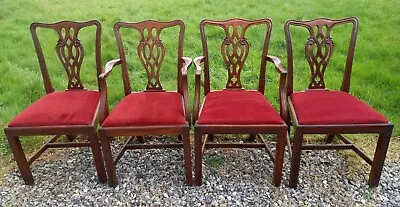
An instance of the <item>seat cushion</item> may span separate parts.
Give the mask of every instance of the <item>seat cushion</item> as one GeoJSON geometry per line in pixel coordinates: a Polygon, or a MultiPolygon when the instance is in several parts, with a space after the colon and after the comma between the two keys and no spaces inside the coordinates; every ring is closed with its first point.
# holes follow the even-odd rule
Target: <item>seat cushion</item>
{"type": "Polygon", "coordinates": [[[11,121],[8,126],[11,127],[20,127],[43,126],[68,125],[88,125],[92,123],[99,101],[100,93],[96,91],[75,90],[77,91],[69,90],[71,91],[55,92],[47,94],[29,106],[11,121]]]}
{"type": "Polygon", "coordinates": [[[123,98],[105,120],[101,127],[133,126],[141,126],[164,125],[177,125],[186,124],[185,120],[182,102],[182,95],[176,92],[141,92],[137,93],[133,93],[123,98]]]}
{"type": "Polygon", "coordinates": [[[387,123],[388,121],[386,118],[374,109],[365,103],[345,92],[339,91],[334,91],[323,90],[319,91],[308,91],[295,93],[291,95],[291,99],[299,124],[317,124],[321,125],[326,124],[366,124],[387,123]]]}
{"type": "Polygon", "coordinates": [[[200,124],[228,124],[239,125],[262,124],[283,124],[284,122],[272,106],[267,100],[263,94],[257,91],[235,90],[225,90],[221,91],[214,91],[207,94],[200,116],[197,123],[200,124]]]}

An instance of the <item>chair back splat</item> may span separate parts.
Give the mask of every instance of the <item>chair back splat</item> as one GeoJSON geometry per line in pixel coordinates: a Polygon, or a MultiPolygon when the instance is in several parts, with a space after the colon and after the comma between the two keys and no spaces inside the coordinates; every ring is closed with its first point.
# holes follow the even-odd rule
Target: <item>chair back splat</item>
{"type": "MultiPolygon", "coordinates": [[[[270,37],[272,29],[272,23],[270,19],[251,20],[237,19],[231,19],[223,21],[209,20],[203,20],[200,24],[200,33],[201,33],[204,62],[204,94],[207,95],[210,91],[210,87],[209,58],[207,41],[205,27],[209,25],[221,27],[224,31],[225,37],[221,43],[221,54],[227,70],[228,72],[228,77],[226,85],[226,89],[242,89],[241,76],[240,76],[244,65],[248,57],[250,45],[245,35],[248,28],[257,25],[264,25],[267,27],[262,52],[262,57],[267,56],[270,37]]],[[[264,93],[265,81],[265,73],[266,59],[262,58],[261,62],[259,82],[258,90],[262,93],[264,93]]]]}
{"type": "Polygon", "coordinates": [[[334,42],[331,36],[331,32],[334,27],[338,25],[349,24],[353,24],[351,36],[349,44],[348,51],[341,89],[342,91],[349,92],[350,84],[350,79],[356,41],[358,30],[358,20],[355,18],[351,18],[336,20],[322,18],[309,21],[300,21],[290,20],[285,23],[285,30],[288,64],[288,80],[287,85],[288,95],[292,95],[293,91],[293,53],[290,29],[291,26],[299,26],[307,28],[309,35],[304,47],[305,54],[311,73],[310,82],[307,89],[326,89],[324,78],[325,71],[330,61],[334,51],[334,42]]]}
{"type": "Polygon", "coordinates": [[[91,26],[96,26],[96,44],[95,48],[97,77],[101,74],[102,70],[101,61],[101,24],[95,20],[85,22],[80,22],[64,21],[52,24],[38,23],[32,23],[30,29],[39,62],[46,92],[49,93],[54,91],[49,75],[45,59],[37,33],[37,28],[41,28],[52,29],[57,32],[58,40],[55,47],[57,56],[61,64],[65,70],[68,78],[68,82],[67,89],[84,89],[83,83],[81,82],[80,73],[84,57],[84,47],[79,38],[79,32],[84,28],[91,26]]]}
{"type": "Polygon", "coordinates": [[[130,85],[125,51],[120,32],[120,28],[128,28],[137,30],[140,34],[140,41],[137,48],[137,55],[142,65],[146,71],[147,79],[147,83],[145,91],[165,91],[161,85],[159,77],[160,71],[165,55],[165,47],[160,37],[162,30],[168,28],[178,26],[179,28],[177,57],[178,59],[178,72],[177,70],[178,78],[178,84],[177,86],[178,92],[182,93],[181,73],[180,70],[183,65],[183,44],[185,28],[183,21],[179,20],[176,20],[168,22],[158,22],[149,20],[137,23],[133,23],[119,22],[115,24],[114,29],[120,55],[125,95],[131,94],[131,89],[130,85]]]}

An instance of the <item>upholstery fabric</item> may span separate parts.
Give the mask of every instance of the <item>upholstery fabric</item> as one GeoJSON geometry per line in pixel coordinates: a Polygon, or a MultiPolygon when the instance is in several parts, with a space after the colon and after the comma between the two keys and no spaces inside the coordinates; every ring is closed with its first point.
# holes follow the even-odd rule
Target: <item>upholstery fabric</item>
{"type": "Polygon", "coordinates": [[[339,91],[329,91],[327,90],[315,91],[309,90],[311,91],[292,93],[291,98],[299,124],[317,124],[321,125],[326,124],[366,124],[387,123],[388,121],[386,118],[374,109],[365,103],[345,92],[339,91]]]}

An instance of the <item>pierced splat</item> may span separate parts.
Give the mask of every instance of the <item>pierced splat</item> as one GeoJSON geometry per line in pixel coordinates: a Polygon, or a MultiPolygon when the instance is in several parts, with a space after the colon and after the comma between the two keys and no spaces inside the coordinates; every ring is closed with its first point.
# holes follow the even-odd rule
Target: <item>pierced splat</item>
{"type": "Polygon", "coordinates": [[[249,52],[249,44],[245,36],[244,37],[245,32],[245,28],[239,25],[234,25],[230,26],[228,25],[224,27],[226,35],[224,40],[221,45],[221,50],[222,56],[227,68],[228,72],[228,80],[225,88],[242,88],[242,86],[240,78],[240,74],[249,52]]]}
{"type": "Polygon", "coordinates": [[[313,27],[308,27],[309,33],[310,31],[310,36],[305,46],[305,55],[309,64],[311,72],[311,78],[310,83],[308,87],[310,89],[316,89],[325,88],[324,77],[324,73],[331,59],[333,52],[334,48],[334,44],[330,35],[331,27],[327,25],[317,25],[313,27]]]}
{"type": "Polygon", "coordinates": [[[145,28],[140,31],[141,35],[141,39],[137,49],[138,56],[142,64],[145,68],[148,79],[147,83],[146,90],[163,90],[159,80],[159,76],[160,68],[164,58],[165,54],[165,48],[162,42],[159,38],[161,29],[157,28],[145,28]]]}
{"type": "Polygon", "coordinates": [[[67,74],[68,78],[68,89],[83,89],[84,87],[80,79],[80,71],[84,55],[84,51],[83,47],[78,38],[79,28],[67,27],[61,27],[56,30],[59,36],[59,39],[56,46],[56,51],[57,55],[67,74]]]}

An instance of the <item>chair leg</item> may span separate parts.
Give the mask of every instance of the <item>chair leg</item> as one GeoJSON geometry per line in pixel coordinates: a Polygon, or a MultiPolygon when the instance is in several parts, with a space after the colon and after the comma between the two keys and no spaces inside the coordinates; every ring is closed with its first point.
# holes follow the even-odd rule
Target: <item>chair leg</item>
{"type": "Polygon", "coordinates": [[[197,186],[201,186],[202,184],[202,155],[203,157],[202,150],[202,136],[200,132],[195,129],[195,168],[195,181],[197,186]]]}
{"type": "Polygon", "coordinates": [[[76,139],[77,136],[75,135],[66,135],[67,139],[71,142],[76,139]]]}
{"type": "Polygon", "coordinates": [[[192,174],[191,159],[190,140],[190,133],[189,128],[184,130],[183,139],[184,157],[185,168],[186,180],[186,185],[192,186],[192,174]]]}
{"type": "Polygon", "coordinates": [[[302,129],[298,128],[296,128],[294,136],[294,140],[292,152],[291,163],[290,177],[289,186],[292,188],[296,188],[298,183],[298,178],[300,165],[301,153],[303,137],[303,134],[302,129]]]}
{"type": "Polygon", "coordinates": [[[285,129],[285,131],[279,134],[278,135],[277,145],[276,149],[274,167],[274,182],[275,186],[280,186],[282,178],[282,173],[284,154],[285,149],[287,132],[285,129]]]}
{"type": "Polygon", "coordinates": [[[325,138],[325,143],[327,144],[332,143],[333,140],[335,136],[334,134],[327,134],[325,138]]]}
{"type": "Polygon", "coordinates": [[[12,136],[6,135],[13,154],[18,166],[23,179],[26,185],[33,185],[34,183],[33,176],[28,164],[26,157],[23,150],[18,136],[12,136]]]}
{"type": "Polygon", "coordinates": [[[107,170],[108,182],[110,187],[114,187],[117,185],[117,181],[115,165],[113,159],[110,145],[111,139],[101,133],[100,132],[100,137],[103,153],[103,157],[105,162],[106,172],[107,170]]]}
{"type": "Polygon", "coordinates": [[[177,137],[179,141],[183,141],[183,136],[182,135],[178,135],[177,137]]]}
{"type": "Polygon", "coordinates": [[[368,183],[370,187],[377,187],[379,184],[379,182],[386,155],[390,140],[392,131],[392,129],[387,133],[383,133],[379,134],[378,142],[376,148],[374,157],[370,172],[369,179],[368,183]]]}
{"type": "Polygon", "coordinates": [[[107,180],[106,172],[105,171],[103,159],[100,148],[99,140],[95,131],[88,133],[88,138],[91,148],[95,165],[97,173],[99,180],[101,183],[105,183],[107,180]]]}

